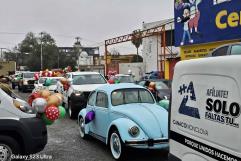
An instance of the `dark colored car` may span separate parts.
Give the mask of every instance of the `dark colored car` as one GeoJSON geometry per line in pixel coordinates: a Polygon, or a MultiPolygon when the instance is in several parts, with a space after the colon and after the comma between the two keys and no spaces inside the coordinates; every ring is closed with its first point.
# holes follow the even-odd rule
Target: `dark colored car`
{"type": "Polygon", "coordinates": [[[241,43],[239,42],[236,43],[226,44],[219,47],[215,49],[210,53],[209,52],[208,56],[212,56],[212,57],[216,56],[220,56],[235,55],[241,55],[241,43]]]}
{"type": "Polygon", "coordinates": [[[23,72],[25,73],[21,73],[21,74],[20,78],[21,77],[18,83],[18,90],[21,91],[25,92],[29,90],[32,91],[34,88],[35,87],[34,84],[35,83],[34,72],[23,72]]]}
{"type": "Polygon", "coordinates": [[[160,79],[155,79],[151,80],[144,80],[139,82],[138,84],[142,86],[145,86],[146,81],[153,82],[155,82],[157,91],[158,91],[158,96],[159,100],[156,101],[159,101],[163,99],[168,99],[169,101],[170,97],[171,90],[170,87],[169,88],[167,84],[169,84],[171,87],[171,82],[170,80],[160,79]]]}

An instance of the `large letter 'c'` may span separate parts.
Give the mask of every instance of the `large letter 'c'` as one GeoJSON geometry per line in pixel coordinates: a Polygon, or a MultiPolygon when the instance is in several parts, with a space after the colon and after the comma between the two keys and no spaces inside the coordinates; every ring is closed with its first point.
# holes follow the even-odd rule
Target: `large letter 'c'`
{"type": "Polygon", "coordinates": [[[216,25],[219,29],[223,29],[227,28],[227,23],[221,23],[221,20],[223,16],[227,16],[227,11],[225,10],[223,10],[219,12],[216,17],[216,25]]]}

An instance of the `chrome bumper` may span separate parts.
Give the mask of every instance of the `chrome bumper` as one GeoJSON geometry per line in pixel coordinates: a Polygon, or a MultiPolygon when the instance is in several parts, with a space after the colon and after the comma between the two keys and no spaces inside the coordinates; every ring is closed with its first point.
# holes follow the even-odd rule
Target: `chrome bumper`
{"type": "Polygon", "coordinates": [[[155,139],[141,140],[137,140],[125,141],[125,145],[130,146],[136,146],[143,145],[154,146],[156,144],[166,144],[168,143],[168,139],[166,138],[162,138],[160,139],[155,139]]]}

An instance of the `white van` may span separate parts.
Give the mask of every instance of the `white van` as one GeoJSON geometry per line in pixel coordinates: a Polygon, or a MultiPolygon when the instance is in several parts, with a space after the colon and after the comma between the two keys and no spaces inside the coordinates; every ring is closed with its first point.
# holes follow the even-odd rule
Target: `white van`
{"type": "MultiPolygon", "coordinates": [[[[44,148],[47,143],[47,129],[45,124],[42,119],[38,118],[36,114],[35,114],[33,110],[26,110],[31,109],[27,103],[23,100],[16,98],[11,95],[11,96],[6,93],[0,88],[0,161],[8,161],[12,159],[20,159],[24,156],[26,157],[27,155],[31,158],[29,154],[33,154],[39,152],[44,148]],[[15,104],[16,101],[19,107],[18,109],[15,104]],[[19,109],[25,109],[24,112],[19,109]]],[[[27,160],[30,158],[23,158],[27,160]]]]}
{"type": "Polygon", "coordinates": [[[241,115],[240,117],[241,109],[241,57],[239,56],[224,56],[222,57],[217,57],[198,59],[179,62],[175,68],[172,86],[172,100],[170,106],[170,116],[169,120],[170,134],[170,146],[169,161],[241,161],[241,115]]]}

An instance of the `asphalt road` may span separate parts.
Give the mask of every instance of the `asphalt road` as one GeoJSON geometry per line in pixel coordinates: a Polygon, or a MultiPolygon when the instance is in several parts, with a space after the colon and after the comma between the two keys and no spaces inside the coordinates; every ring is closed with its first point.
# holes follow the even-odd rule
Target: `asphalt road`
{"type": "MultiPolygon", "coordinates": [[[[80,138],[78,130],[78,126],[76,120],[71,120],[68,116],[65,118],[57,121],[52,125],[47,127],[48,129],[48,143],[43,151],[34,156],[36,158],[38,157],[42,159],[34,159],[37,161],[49,160],[58,161],[114,161],[111,155],[109,148],[103,143],[93,138],[87,139],[89,140],[84,140],[80,138]]],[[[127,161],[167,161],[167,153],[159,150],[145,150],[129,149],[128,154],[127,161]]],[[[30,93],[20,93],[15,89],[15,93],[22,97],[22,98],[26,100],[30,93]]]]}

